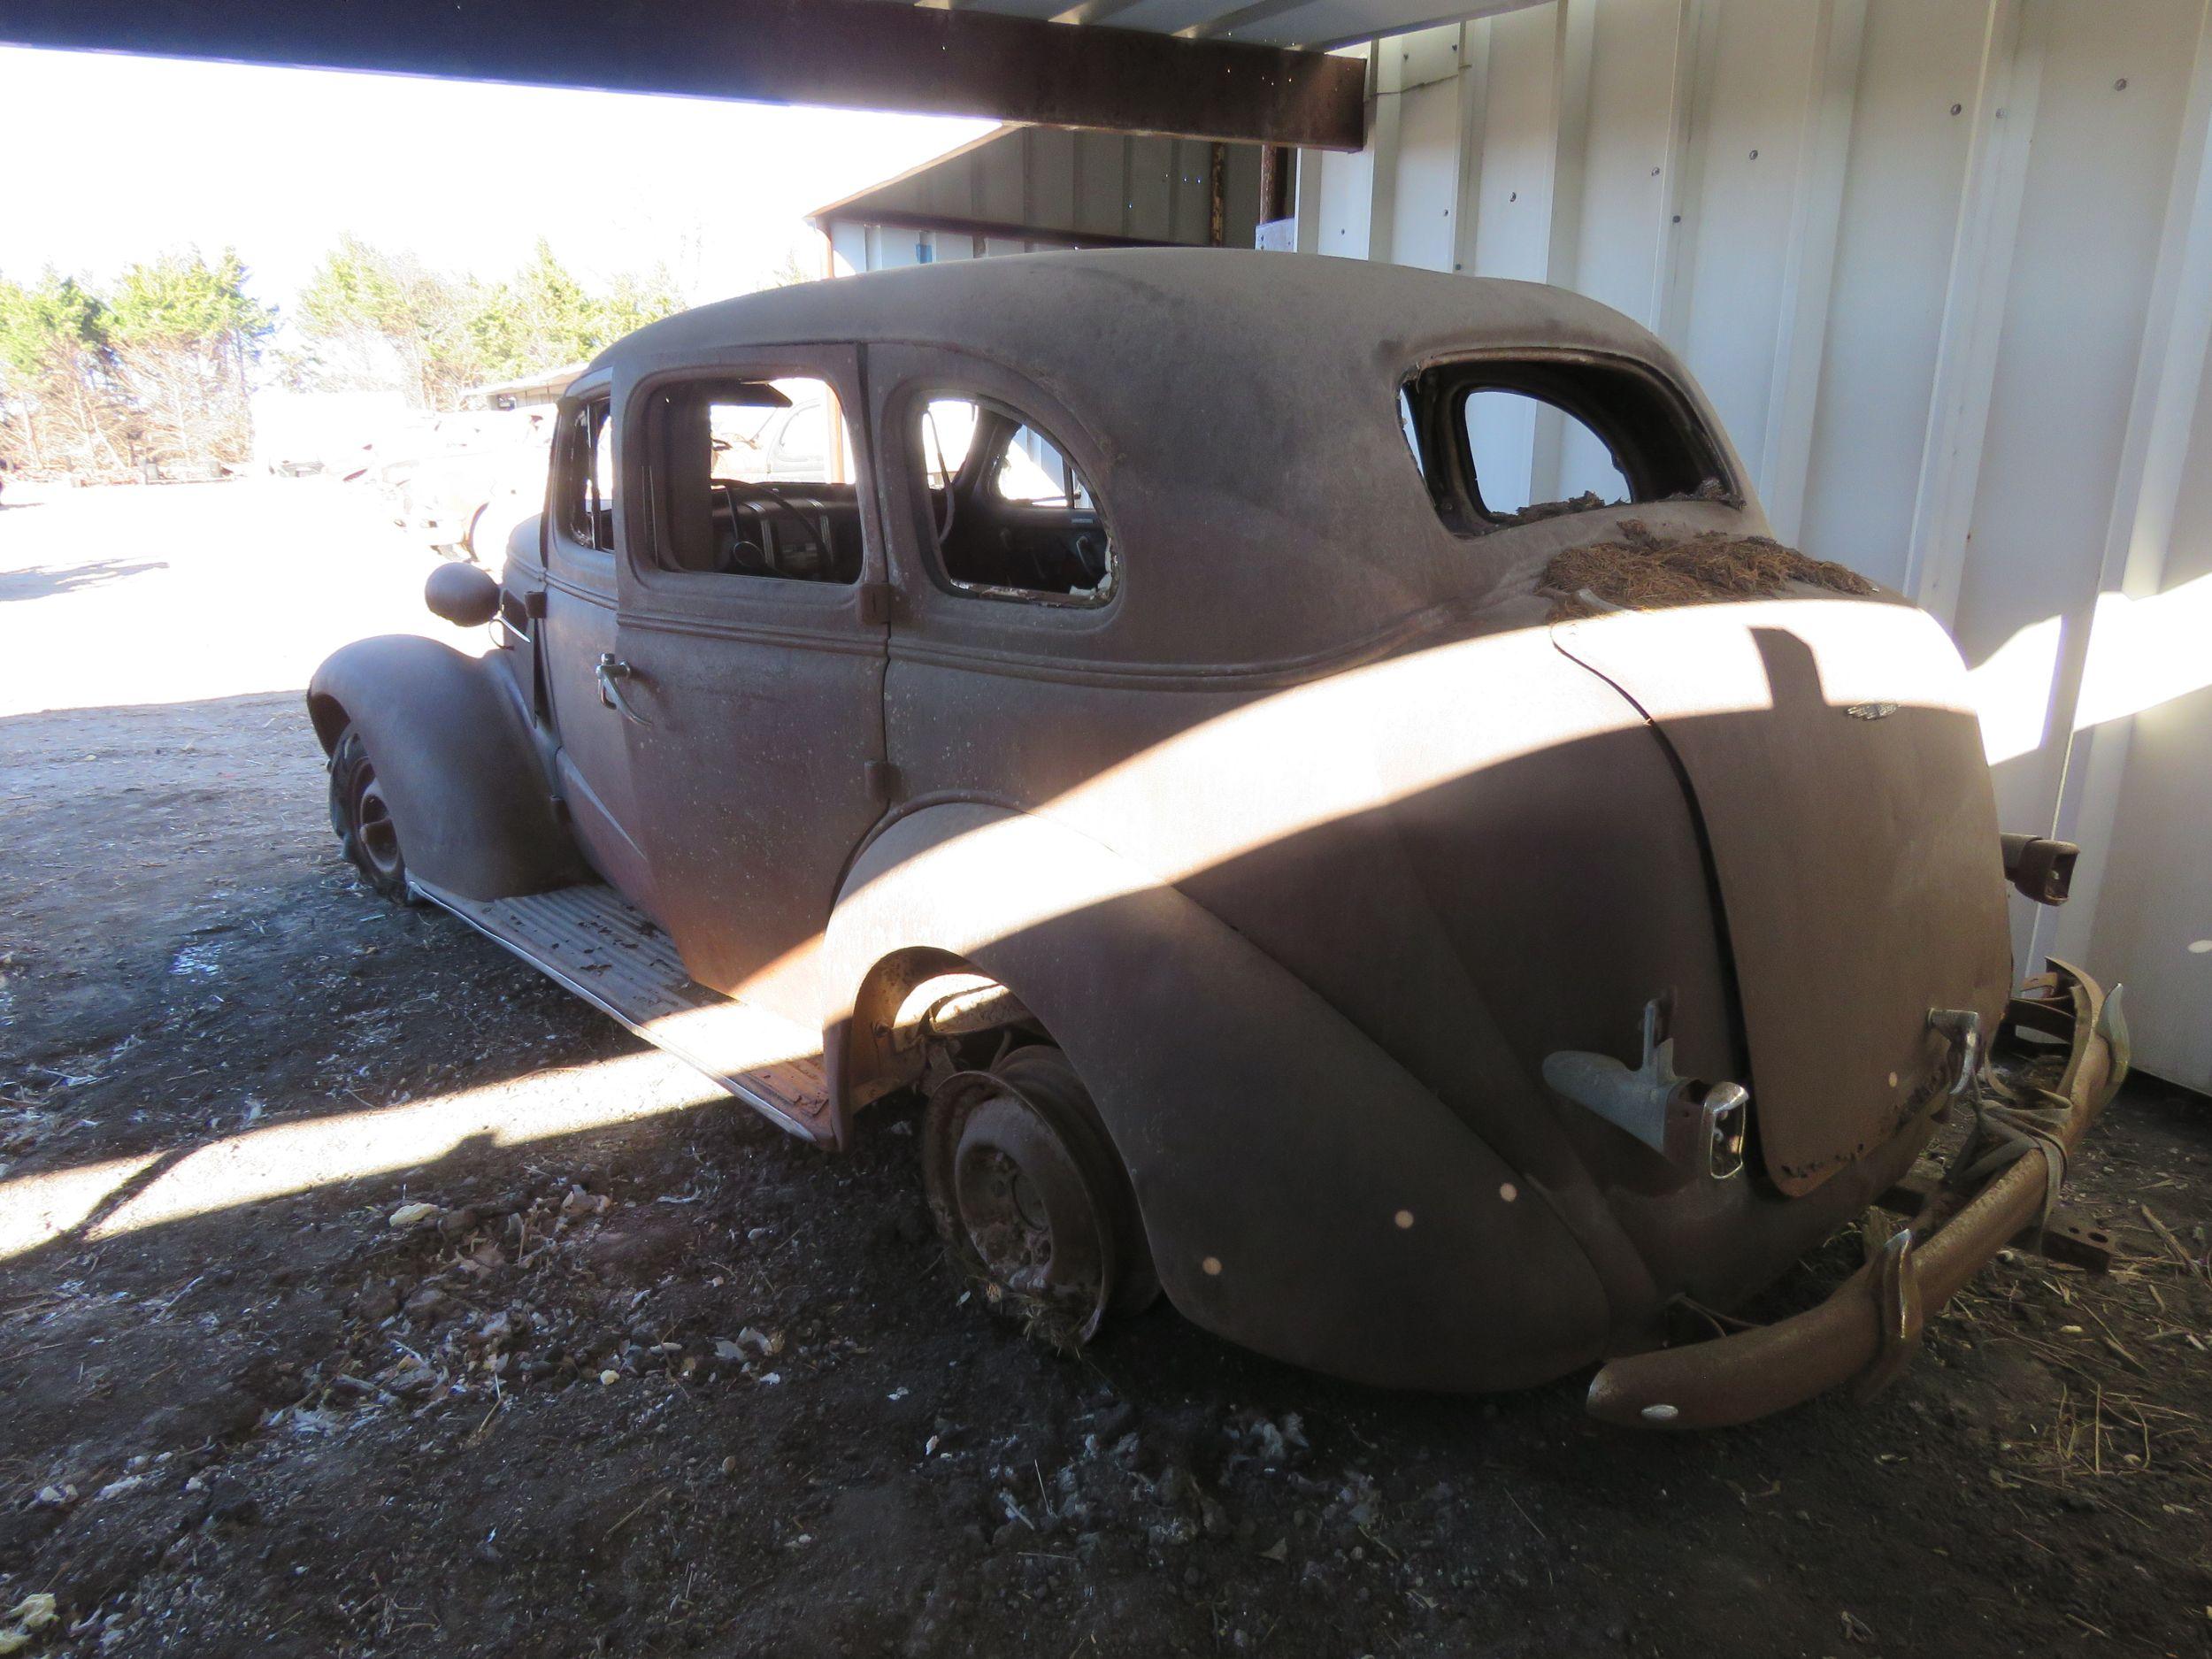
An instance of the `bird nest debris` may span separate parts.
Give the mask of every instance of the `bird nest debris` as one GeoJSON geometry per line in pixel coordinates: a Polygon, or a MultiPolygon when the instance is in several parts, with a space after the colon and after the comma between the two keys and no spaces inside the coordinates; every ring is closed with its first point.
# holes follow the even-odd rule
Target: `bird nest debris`
{"type": "Polygon", "coordinates": [[[1710,532],[1677,540],[1663,540],[1637,520],[1623,522],[1619,539],[1567,549],[1552,558],[1544,570],[1540,588],[1555,600],[1550,620],[1566,620],[1619,610],[1653,610],[1776,595],[1789,583],[1801,583],[1860,597],[1876,592],[1873,584],[1842,565],[1819,560],[1768,538],[1710,532]]]}

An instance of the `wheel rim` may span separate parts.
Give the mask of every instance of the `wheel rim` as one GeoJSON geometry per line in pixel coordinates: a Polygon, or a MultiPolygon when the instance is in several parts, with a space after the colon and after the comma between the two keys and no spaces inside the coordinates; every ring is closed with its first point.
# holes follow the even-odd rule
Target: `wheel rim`
{"type": "Polygon", "coordinates": [[[354,802],[355,838],[365,861],[377,876],[396,878],[401,870],[402,859],[396,833],[387,801],[373,769],[365,764],[358,774],[354,802]]]}
{"type": "Polygon", "coordinates": [[[932,1100],[924,1171],[933,1212],[951,1253],[995,1305],[1041,1325],[1046,1335],[1080,1344],[1094,1333],[1110,1298],[1115,1253],[1110,1213],[1097,1179],[1041,1108],[1001,1078],[969,1072],[949,1080],[932,1100]]]}

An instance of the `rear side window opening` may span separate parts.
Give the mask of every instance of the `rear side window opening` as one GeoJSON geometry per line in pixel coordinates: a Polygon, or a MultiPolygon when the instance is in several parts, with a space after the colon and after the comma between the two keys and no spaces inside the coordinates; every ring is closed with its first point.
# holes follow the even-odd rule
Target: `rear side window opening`
{"type": "Polygon", "coordinates": [[[1471,535],[1578,511],[1674,499],[1740,500],[1717,444],[1680,395],[1638,366],[1600,359],[1558,357],[1474,359],[1433,365],[1402,383],[1399,411],[1409,445],[1440,518],[1456,534],[1471,535]]]}
{"type": "Polygon", "coordinates": [[[956,592],[989,598],[1068,606],[1097,606],[1110,600],[1118,575],[1117,549],[1089,482],[1061,444],[1020,411],[991,399],[962,391],[933,394],[916,410],[914,436],[928,532],[944,581],[956,592]]]}

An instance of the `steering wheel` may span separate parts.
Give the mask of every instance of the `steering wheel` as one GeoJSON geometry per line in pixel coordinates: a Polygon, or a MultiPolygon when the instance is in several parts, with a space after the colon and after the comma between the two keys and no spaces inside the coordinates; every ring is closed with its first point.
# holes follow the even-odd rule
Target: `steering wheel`
{"type": "MultiPolygon", "coordinates": [[[[778,486],[764,481],[726,481],[723,486],[730,498],[733,532],[737,518],[735,505],[741,488],[747,493],[747,498],[761,501],[770,506],[773,513],[796,526],[805,541],[805,553],[814,563],[826,563],[829,551],[818,526],[807,514],[784,498],[778,486]]],[[[762,551],[770,568],[779,576],[791,574],[783,568],[786,561],[770,552],[764,541],[762,551]]]]}

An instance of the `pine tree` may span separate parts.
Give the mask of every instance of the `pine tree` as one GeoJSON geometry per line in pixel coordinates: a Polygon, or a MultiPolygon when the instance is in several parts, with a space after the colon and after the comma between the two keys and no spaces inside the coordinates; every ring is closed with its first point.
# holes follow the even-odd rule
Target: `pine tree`
{"type": "Polygon", "coordinates": [[[245,461],[252,445],[247,400],[249,370],[260,342],[274,326],[273,312],[244,294],[246,269],[234,250],[227,250],[211,265],[195,250],[129,266],[121,273],[107,308],[106,328],[127,395],[140,419],[141,463],[199,478],[216,475],[224,465],[245,461]]]}

